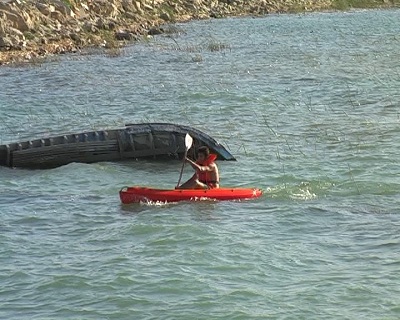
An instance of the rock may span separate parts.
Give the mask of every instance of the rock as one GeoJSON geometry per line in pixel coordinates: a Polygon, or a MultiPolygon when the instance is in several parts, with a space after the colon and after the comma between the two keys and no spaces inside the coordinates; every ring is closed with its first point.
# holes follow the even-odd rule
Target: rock
{"type": "Polygon", "coordinates": [[[57,20],[62,23],[66,21],[66,17],[59,11],[53,11],[55,12],[51,12],[50,17],[55,20],[57,20]]]}
{"type": "Polygon", "coordinates": [[[129,41],[134,39],[135,37],[135,35],[133,33],[125,31],[119,31],[115,33],[115,38],[120,41],[126,40],[129,41]]]}
{"type": "Polygon", "coordinates": [[[135,2],[136,11],[140,14],[144,13],[143,12],[142,8],[141,7],[141,3],[138,1],[135,2]]]}
{"type": "Polygon", "coordinates": [[[4,50],[4,49],[8,50],[7,49],[21,50],[26,44],[24,40],[21,40],[19,36],[17,35],[6,35],[8,36],[0,37],[0,48],[4,50]]]}
{"type": "Polygon", "coordinates": [[[39,25],[37,29],[35,31],[39,34],[43,36],[52,32],[52,29],[50,27],[42,25],[39,25]]]}
{"type": "Polygon", "coordinates": [[[221,14],[219,10],[215,10],[211,12],[210,15],[211,18],[216,18],[214,19],[222,18],[223,16],[222,12],[221,14]]]}
{"type": "Polygon", "coordinates": [[[163,34],[164,32],[162,28],[158,27],[151,27],[148,31],[148,35],[153,35],[151,36],[156,35],[163,34]]]}
{"type": "Polygon", "coordinates": [[[192,18],[192,16],[187,14],[183,14],[185,15],[180,15],[179,20],[179,21],[184,22],[190,21],[192,18]]]}
{"type": "Polygon", "coordinates": [[[105,20],[101,18],[98,18],[96,22],[96,27],[100,29],[107,30],[113,30],[117,26],[117,22],[112,20],[105,20]]]}
{"type": "Polygon", "coordinates": [[[105,20],[101,19],[103,18],[98,18],[96,22],[96,27],[100,29],[104,29],[106,30],[108,29],[108,25],[105,20]]]}
{"type": "Polygon", "coordinates": [[[8,34],[13,35],[19,38],[19,39],[23,39],[24,41],[25,37],[24,34],[19,30],[15,28],[9,27],[8,30],[8,34]]]}
{"type": "Polygon", "coordinates": [[[160,14],[160,18],[167,22],[168,22],[172,20],[170,14],[166,12],[164,12],[160,14]]]}
{"type": "Polygon", "coordinates": [[[125,15],[126,18],[132,20],[136,21],[140,21],[141,19],[140,15],[130,12],[126,12],[125,15]]]}
{"type": "Polygon", "coordinates": [[[122,0],[122,7],[125,12],[130,12],[135,11],[135,8],[132,0],[122,0]]]}
{"type": "Polygon", "coordinates": [[[13,26],[14,27],[23,32],[29,30],[33,28],[33,24],[28,14],[21,12],[21,14],[16,13],[12,13],[8,11],[2,10],[0,10],[0,19],[5,17],[8,21],[10,21],[13,26]]]}
{"type": "Polygon", "coordinates": [[[87,39],[87,43],[91,45],[99,45],[104,44],[104,40],[100,37],[102,36],[96,35],[91,35],[91,37],[87,39]]]}
{"type": "Polygon", "coordinates": [[[115,21],[110,20],[109,22],[108,20],[108,26],[109,30],[114,30],[117,26],[118,23],[115,21]]]}
{"type": "Polygon", "coordinates": [[[196,17],[196,19],[203,20],[207,20],[211,17],[210,16],[209,14],[201,13],[196,17]]]}
{"type": "Polygon", "coordinates": [[[50,14],[50,10],[48,5],[41,3],[36,3],[36,8],[44,15],[48,16],[50,14]]]}
{"type": "Polygon", "coordinates": [[[47,50],[42,47],[39,47],[37,51],[38,55],[44,56],[48,53],[47,50]]]}
{"type": "Polygon", "coordinates": [[[22,50],[26,48],[26,41],[22,40],[24,41],[20,41],[15,45],[13,47],[14,50],[22,50]]]}
{"type": "Polygon", "coordinates": [[[108,2],[110,1],[100,0],[95,1],[97,2],[92,2],[90,8],[92,11],[98,15],[113,18],[117,17],[119,13],[118,9],[115,4],[108,2]]]}
{"type": "Polygon", "coordinates": [[[154,9],[151,5],[144,3],[143,2],[143,7],[151,11],[152,10],[154,9]]]}
{"type": "Polygon", "coordinates": [[[0,10],[10,11],[8,10],[10,10],[10,6],[9,3],[4,2],[0,2],[0,10]]]}
{"type": "Polygon", "coordinates": [[[81,39],[79,35],[75,33],[71,33],[69,36],[73,41],[77,42],[81,42],[81,39]]]}
{"type": "Polygon", "coordinates": [[[4,37],[0,37],[0,49],[1,51],[8,50],[11,48],[12,48],[13,44],[11,39],[5,36],[4,37]]]}
{"type": "Polygon", "coordinates": [[[48,43],[57,43],[61,41],[61,37],[56,35],[48,38],[48,43]]]}
{"type": "Polygon", "coordinates": [[[57,32],[61,30],[62,28],[62,24],[57,20],[53,21],[52,22],[49,26],[51,29],[53,34],[55,30],[56,32],[57,30],[57,32]]]}
{"type": "Polygon", "coordinates": [[[89,7],[84,3],[81,3],[81,6],[84,10],[89,11],[89,7]]]}
{"type": "Polygon", "coordinates": [[[97,32],[97,29],[90,21],[86,21],[83,26],[83,30],[85,30],[85,31],[94,33],[97,32]]]}
{"type": "Polygon", "coordinates": [[[132,25],[128,26],[126,30],[129,32],[130,32],[136,35],[140,34],[142,30],[140,26],[139,25],[135,23],[136,24],[130,24],[132,25]]]}
{"type": "Polygon", "coordinates": [[[51,4],[53,5],[55,9],[54,11],[57,11],[61,13],[62,15],[67,16],[74,17],[75,15],[74,13],[68,5],[62,1],[56,0],[50,0],[51,4]]]}

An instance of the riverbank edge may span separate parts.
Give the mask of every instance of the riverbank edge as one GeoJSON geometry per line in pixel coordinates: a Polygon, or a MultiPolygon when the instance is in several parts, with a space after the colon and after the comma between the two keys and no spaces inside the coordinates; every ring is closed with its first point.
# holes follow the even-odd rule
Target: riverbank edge
{"type": "MultiPolygon", "coordinates": [[[[346,10],[353,9],[346,0],[292,0],[284,1],[272,0],[268,1],[264,0],[218,0],[143,0],[139,1],[129,0],[96,1],[62,0],[52,0],[30,1],[13,0],[7,3],[0,3],[0,65],[34,63],[55,55],[70,53],[79,53],[89,48],[102,48],[112,56],[118,54],[120,48],[135,41],[148,38],[168,32],[175,32],[176,28],[163,26],[177,23],[208,19],[247,16],[264,16],[269,14],[290,13],[297,13],[346,10]]],[[[399,5],[398,1],[370,1],[367,9],[395,8],[399,5]]]]}

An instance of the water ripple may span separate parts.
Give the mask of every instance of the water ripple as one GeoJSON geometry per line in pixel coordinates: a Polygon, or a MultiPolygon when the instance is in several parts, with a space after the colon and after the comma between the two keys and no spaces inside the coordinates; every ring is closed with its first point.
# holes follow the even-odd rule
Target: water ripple
{"type": "MultiPolygon", "coordinates": [[[[239,161],[235,163],[219,163],[223,185],[264,188],[265,194],[260,200],[245,202],[208,202],[122,206],[118,197],[120,186],[137,184],[168,188],[175,185],[180,168],[175,161],[165,163],[146,161],[69,165],[47,171],[0,168],[0,319],[361,319],[399,319],[398,254],[399,236],[398,127],[399,34],[398,9],[298,15],[273,15],[258,19],[247,18],[201,21],[180,25],[185,32],[175,39],[183,50],[178,50],[170,37],[159,37],[148,42],[125,48],[122,55],[111,59],[101,55],[62,58],[33,68],[0,68],[0,143],[64,133],[121,126],[128,122],[169,121],[192,125],[209,132],[228,147],[239,161]],[[211,40],[229,44],[230,50],[211,52],[203,49],[211,40]],[[193,55],[201,55],[202,61],[196,63],[193,55]]],[[[185,178],[193,173],[187,168],[185,178]]]]}

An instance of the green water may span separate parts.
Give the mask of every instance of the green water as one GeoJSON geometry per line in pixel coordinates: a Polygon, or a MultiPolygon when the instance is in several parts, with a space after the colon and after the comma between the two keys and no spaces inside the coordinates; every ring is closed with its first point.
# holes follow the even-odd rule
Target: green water
{"type": "Polygon", "coordinates": [[[166,163],[138,161],[120,163],[72,164],[51,170],[41,171],[0,168],[0,319],[372,319],[400,319],[400,183],[399,179],[400,129],[400,10],[275,16],[204,21],[180,25],[181,35],[164,36],[127,48],[117,57],[92,54],[62,57],[41,65],[0,69],[0,143],[59,134],[122,126],[130,122],[165,121],[192,125],[209,133],[227,146],[238,159],[236,163],[219,163],[224,185],[261,187],[266,191],[262,199],[250,202],[214,202],[121,206],[117,193],[123,185],[173,187],[179,175],[180,163],[174,160],[166,163]]]}

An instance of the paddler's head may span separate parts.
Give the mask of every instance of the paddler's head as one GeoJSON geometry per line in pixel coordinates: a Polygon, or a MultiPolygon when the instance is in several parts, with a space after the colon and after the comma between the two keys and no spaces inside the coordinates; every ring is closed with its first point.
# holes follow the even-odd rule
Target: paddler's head
{"type": "Polygon", "coordinates": [[[209,148],[205,146],[201,146],[200,148],[199,146],[197,153],[198,153],[197,158],[198,161],[200,162],[204,162],[208,157],[210,153],[210,152],[209,148]]]}

